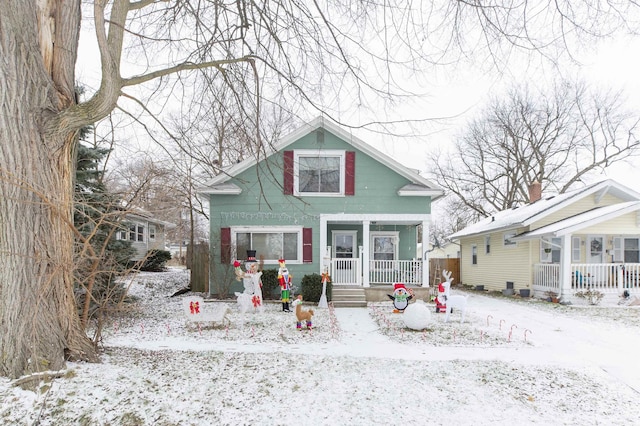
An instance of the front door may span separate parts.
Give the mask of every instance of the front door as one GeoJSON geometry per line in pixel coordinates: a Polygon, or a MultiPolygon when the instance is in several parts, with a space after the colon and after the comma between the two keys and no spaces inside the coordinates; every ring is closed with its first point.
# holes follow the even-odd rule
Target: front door
{"type": "Polygon", "coordinates": [[[587,263],[595,265],[589,268],[587,281],[589,284],[594,283],[599,283],[605,279],[603,267],[595,266],[604,263],[604,236],[587,236],[587,248],[586,257],[587,263]]]}
{"type": "Polygon", "coordinates": [[[338,231],[332,231],[332,240],[333,244],[331,280],[334,285],[356,285],[360,284],[358,265],[357,240],[357,231],[347,230],[342,230],[338,231]]]}

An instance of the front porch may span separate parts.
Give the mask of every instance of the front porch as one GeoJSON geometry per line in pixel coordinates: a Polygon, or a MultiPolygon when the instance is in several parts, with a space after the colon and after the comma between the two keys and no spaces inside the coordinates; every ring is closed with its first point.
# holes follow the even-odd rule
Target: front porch
{"type": "Polygon", "coordinates": [[[334,258],[330,259],[329,268],[330,275],[334,286],[362,286],[366,287],[384,285],[391,285],[395,283],[402,283],[408,286],[413,286],[420,287],[424,284],[428,284],[424,277],[424,267],[424,263],[422,259],[402,260],[373,260],[365,261],[363,254],[359,257],[354,259],[334,258]]]}
{"type": "Polygon", "coordinates": [[[575,301],[575,292],[584,291],[589,289],[598,291],[604,294],[604,298],[613,303],[626,291],[630,294],[640,295],[640,263],[607,263],[589,264],[571,263],[569,279],[561,280],[561,271],[560,264],[553,264],[543,263],[534,265],[533,278],[533,293],[535,297],[544,298],[551,292],[561,295],[566,300],[575,301]]]}
{"type": "Polygon", "coordinates": [[[428,286],[429,269],[423,252],[418,253],[418,246],[428,247],[430,215],[424,214],[322,214],[320,218],[320,243],[322,260],[321,271],[329,270],[333,286],[359,286],[367,288],[373,286],[389,286],[395,283],[402,283],[408,286],[419,287],[428,286]]]}

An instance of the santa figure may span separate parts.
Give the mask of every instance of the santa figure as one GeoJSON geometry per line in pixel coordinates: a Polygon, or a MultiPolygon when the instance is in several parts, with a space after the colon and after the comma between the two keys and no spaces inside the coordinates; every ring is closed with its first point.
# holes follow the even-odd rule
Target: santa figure
{"type": "Polygon", "coordinates": [[[443,283],[438,284],[438,294],[434,300],[434,301],[436,305],[435,312],[438,313],[445,313],[446,311],[446,291],[445,287],[443,283]]]}
{"type": "Polygon", "coordinates": [[[281,294],[282,308],[283,312],[291,312],[289,307],[291,284],[291,276],[288,270],[284,259],[279,259],[278,281],[281,289],[281,294]]]}

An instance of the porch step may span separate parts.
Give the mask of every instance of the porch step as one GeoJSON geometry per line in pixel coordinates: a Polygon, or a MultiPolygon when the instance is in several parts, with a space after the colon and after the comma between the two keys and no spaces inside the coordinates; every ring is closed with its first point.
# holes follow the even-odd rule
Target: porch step
{"type": "Polygon", "coordinates": [[[344,307],[367,307],[367,302],[364,288],[357,286],[332,286],[332,300],[333,306],[337,308],[344,307]]]}

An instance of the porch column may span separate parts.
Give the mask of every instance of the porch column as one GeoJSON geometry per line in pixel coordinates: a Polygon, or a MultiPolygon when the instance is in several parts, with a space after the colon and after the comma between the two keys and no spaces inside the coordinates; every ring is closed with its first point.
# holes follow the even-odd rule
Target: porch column
{"type": "Polygon", "coordinates": [[[319,237],[320,241],[319,252],[319,275],[326,271],[324,271],[324,264],[323,260],[327,257],[331,260],[331,253],[327,253],[327,220],[324,215],[320,215],[320,220],[319,237]]]}
{"type": "Polygon", "coordinates": [[[571,247],[572,235],[562,235],[562,245],[560,263],[559,290],[558,298],[561,298],[565,295],[570,295],[572,278],[571,273],[571,247]]]}
{"type": "Polygon", "coordinates": [[[428,254],[429,228],[429,221],[422,221],[422,241],[421,239],[423,253],[421,253],[423,265],[422,270],[422,287],[429,287],[429,258],[428,254]]]}
{"type": "Polygon", "coordinates": [[[363,251],[362,261],[363,287],[370,287],[370,220],[362,220],[363,239],[362,243],[363,251]]]}

